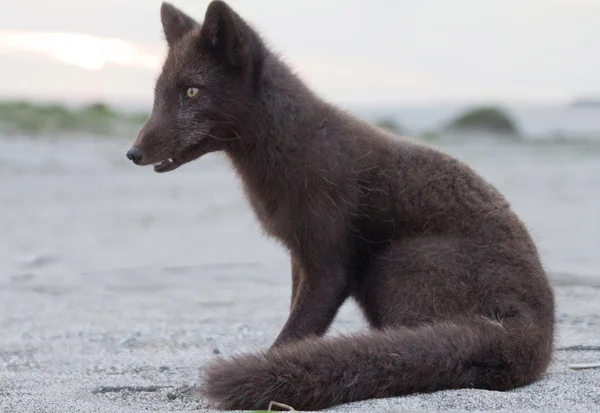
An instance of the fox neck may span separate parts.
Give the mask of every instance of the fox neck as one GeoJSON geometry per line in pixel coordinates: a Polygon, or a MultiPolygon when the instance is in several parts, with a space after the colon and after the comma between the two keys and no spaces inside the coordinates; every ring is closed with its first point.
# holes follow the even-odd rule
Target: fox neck
{"type": "Polygon", "coordinates": [[[311,144],[316,131],[321,128],[333,113],[331,106],[320,99],[282,62],[275,56],[270,56],[265,59],[256,102],[249,106],[247,120],[239,130],[241,138],[237,146],[226,151],[247,188],[255,195],[270,203],[277,202],[274,198],[289,190],[300,177],[291,174],[298,171],[297,166],[303,163],[298,154],[306,153],[311,144]]]}

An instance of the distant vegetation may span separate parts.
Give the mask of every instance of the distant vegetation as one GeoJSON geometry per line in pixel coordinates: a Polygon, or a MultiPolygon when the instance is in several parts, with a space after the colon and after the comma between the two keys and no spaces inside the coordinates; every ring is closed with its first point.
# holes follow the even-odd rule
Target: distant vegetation
{"type": "Polygon", "coordinates": [[[494,107],[480,107],[468,111],[460,115],[449,123],[447,130],[451,132],[485,132],[495,134],[515,136],[520,134],[516,123],[507,112],[500,108],[494,107]]]}
{"type": "Polygon", "coordinates": [[[7,135],[23,135],[28,136],[51,135],[61,135],[77,133],[85,133],[95,135],[110,135],[139,128],[148,116],[144,114],[125,114],[117,112],[104,103],[95,103],[77,108],[72,108],[59,104],[38,104],[22,101],[8,101],[0,103],[0,133],[7,135]]]}
{"type": "MultiPolygon", "coordinates": [[[[499,135],[514,138],[518,137],[520,132],[516,123],[508,113],[507,111],[497,107],[488,107],[487,106],[470,109],[459,115],[455,118],[436,129],[419,132],[418,137],[424,140],[433,141],[442,139],[451,135],[469,135],[476,134],[499,135]]],[[[412,135],[407,131],[392,117],[383,117],[375,120],[373,123],[397,135],[412,135]]]]}
{"type": "Polygon", "coordinates": [[[381,128],[385,129],[391,133],[398,135],[402,135],[406,133],[405,132],[404,128],[399,125],[393,118],[385,117],[386,118],[381,118],[375,121],[375,124],[381,128]]]}
{"type": "MultiPolygon", "coordinates": [[[[74,106],[52,103],[35,103],[24,101],[0,101],[0,136],[53,137],[74,136],[131,137],[137,134],[149,115],[145,113],[130,113],[120,111],[102,102],[98,102],[79,106],[74,106]]],[[[423,140],[440,142],[458,137],[476,140],[490,135],[513,140],[523,138],[516,122],[506,110],[492,106],[482,106],[469,109],[449,121],[426,131],[408,131],[394,115],[384,115],[371,121],[376,125],[398,136],[411,136],[423,140]]],[[[582,142],[586,144],[600,141],[583,136],[568,136],[559,133],[546,137],[529,137],[531,141],[550,143],[565,143],[582,142]]]]}

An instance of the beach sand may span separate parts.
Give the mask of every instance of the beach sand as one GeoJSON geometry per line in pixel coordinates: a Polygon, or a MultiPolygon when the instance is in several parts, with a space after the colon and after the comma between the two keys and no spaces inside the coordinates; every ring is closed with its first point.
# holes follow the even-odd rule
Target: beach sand
{"type": "MultiPolygon", "coordinates": [[[[207,405],[193,390],[205,365],[215,357],[266,349],[280,330],[288,313],[291,284],[288,259],[281,247],[261,233],[243,197],[239,184],[222,157],[212,155],[164,176],[130,165],[124,157],[127,141],[67,140],[0,140],[0,412],[118,412],[207,410],[207,405]]],[[[600,411],[600,369],[572,371],[568,364],[600,362],[600,240],[599,195],[590,188],[599,188],[600,153],[509,147],[490,150],[484,146],[449,148],[499,186],[531,229],[556,290],[558,328],[554,361],[544,380],[508,393],[476,390],[447,391],[355,403],[332,408],[337,412],[518,411],[587,412],[600,411]]],[[[354,303],[345,304],[329,334],[362,331],[366,327],[354,303]]]]}

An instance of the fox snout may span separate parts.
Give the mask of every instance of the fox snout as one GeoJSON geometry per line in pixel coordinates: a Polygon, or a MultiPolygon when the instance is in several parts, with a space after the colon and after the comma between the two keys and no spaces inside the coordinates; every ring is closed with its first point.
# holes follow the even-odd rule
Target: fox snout
{"type": "Polygon", "coordinates": [[[152,126],[149,118],[142,127],[133,143],[126,153],[126,157],[134,163],[134,164],[142,166],[147,164],[155,157],[154,150],[156,146],[153,142],[157,131],[151,131],[152,126]]]}
{"type": "Polygon", "coordinates": [[[194,141],[187,142],[179,137],[177,128],[171,123],[163,121],[164,117],[150,117],[140,131],[138,135],[126,153],[126,157],[136,165],[143,166],[150,165],[154,165],[154,171],[159,173],[168,172],[178,168],[182,165],[195,159],[217,148],[208,141],[199,139],[194,141]]]}
{"type": "Polygon", "coordinates": [[[141,149],[135,146],[133,146],[128,150],[126,154],[127,158],[133,162],[134,164],[139,165],[142,160],[143,156],[141,149]]]}

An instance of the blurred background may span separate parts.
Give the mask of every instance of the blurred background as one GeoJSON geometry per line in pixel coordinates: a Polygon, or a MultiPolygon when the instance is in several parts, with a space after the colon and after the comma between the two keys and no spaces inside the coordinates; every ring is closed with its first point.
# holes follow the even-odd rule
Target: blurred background
{"type": "MultiPolygon", "coordinates": [[[[374,1],[230,1],[233,7],[260,30],[271,45],[318,93],[361,117],[402,134],[429,141],[469,163],[504,192],[533,231],[550,270],[597,273],[600,244],[600,196],[600,55],[596,52],[600,29],[600,2],[593,0],[480,1],[470,0],[414,2],[374,1]]],[[[221,155],[212,155],[163,176],[131,165],[123,155],[151,109],[154,83],[166,51],[159,19],[159,0],[103,1],[99,2],[25,0],[3,4],[0,16],[0,212],[0,264],[5,271],[19,271],[22,261],[47,256],[54,265],[79,270],[182,265],[211,261],[286,259],[277,246],[260,235],[233,174],[221,155]]],[[[180,0],[174,4],[201,21],[208,1],[180,0]]]]}
{"type": "MultiPolygon", "coordinates": [[[[133,165],[124,155],[151,109],[154,83],[166,51],[159,14],[160,0],[97,1],[53,0],[4,1],[0,7],[0,332],[0,399],[15,395],[5,411],[29,411],[23,406],[43,406],[50,411],[96,411],[76,403],[113,403],[112,391],[97,386],[161,386],[136,393],[121,391],[120,408],[170,410],[180,400],[193,408],[197,401],[167,394],[171,387],[194,381],[205,362],[217,354],[269,345],[287,316],[291,283],[288,256],[276,242],[263,236],[243,196],[239,182],[223,155],[211,154],[165,175],[133,165]]],[[[465,161],[504,193],[531,231],[558,292],[560,346],[598,345],[598,288],[600,280],[600,0],[470,0],[388,1],[228,0],[253,25],[312,88],[332,102],[396,133],[423,140],[465,161]]],[[[176,6],[202,21],[208,0],[172,0],[176,6]]],[[[349,303],[335,329],[358,329],[360,320],[349,303]]],[[[534,391],[544,396],[555,391],[534,391]]]]}

